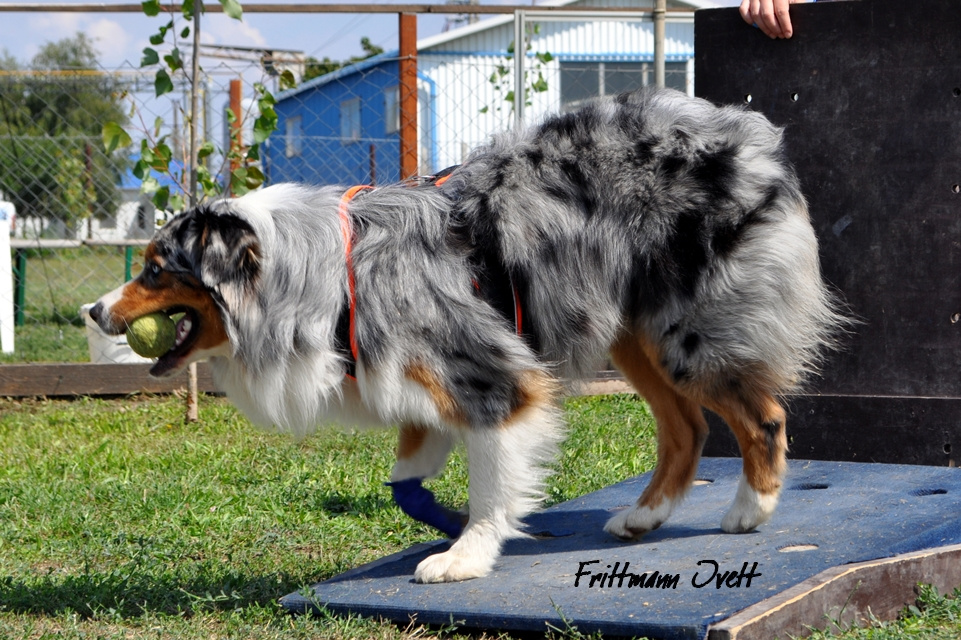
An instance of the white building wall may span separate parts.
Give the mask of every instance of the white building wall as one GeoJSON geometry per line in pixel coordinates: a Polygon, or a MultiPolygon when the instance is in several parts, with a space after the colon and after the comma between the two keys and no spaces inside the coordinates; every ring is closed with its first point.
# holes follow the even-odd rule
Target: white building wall
{"type": "MultiPolygon", "coordinates": [[[[506,51],[514,37],[512,16],[493,18],[463,29],[467,33],[462,37],[443,40],[429,39],[420,49],[418,59],[419,74],[424,82],[435,87],[433,107],[435,130],[421,136],[432,146],[433,171],[463,162],[469,150],[488,140],[491,134],[514,127],[511,105],[503,99],[513,88],[513,60],[506,59],[506,51]],[[501,64],[511,71],[499,82],[493,81],[492,76],[501,64]]],[[[532,104],[525,108],[525,122],[535,122],[546,114],[558,111],[561,106],[560,85],[560,63],[572,61],[633,61],[653,59],[653,24],[649,21],[580,18],[566,21],[531,19],[530,23],[539,27],[531,38],[531,48],[526,59],[528,74],[542,73],[547,83],[547,91],[530,95],[532,104]],[[547,64],[534,61],[533,53],[549,52],[554,58],[547,64]]],[[[693,15],[679,16],[669,14],[666,35],[665,55],[668,61],[693,60],[693,15]]],[[[693,81],[688,81],[689,92],[693,91],[693,81]]]]}

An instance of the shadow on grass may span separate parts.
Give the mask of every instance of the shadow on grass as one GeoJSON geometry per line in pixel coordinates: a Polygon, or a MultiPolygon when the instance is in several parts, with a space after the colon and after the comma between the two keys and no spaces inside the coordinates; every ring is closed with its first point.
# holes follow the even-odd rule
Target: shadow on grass
{"type": "Polygon", "coordinates": [[[259,576],[235,573],[203,579],[187,580],[177,575],[122,575],[118,572],[39,576],[25,581],[20,577],[0,577],[0,611],[22,614],[55,616],[73,612],[85,618],[106,613],[124,618],[138,617],[145,614],[188,615],[208,611],[240,609],[252,605],[270,605],[283,595],[298,589],[311,580],[305,577],[298,580],[280,574],[259,576]]]}
{"type": "Polygon", "coordinates": [[[384,496],[371,494],[357,495],[332,491],[326,491],[313,501],[312,508],[334,514],[372,514],[392,507],[395,503],[389,498],[384,496]]]}

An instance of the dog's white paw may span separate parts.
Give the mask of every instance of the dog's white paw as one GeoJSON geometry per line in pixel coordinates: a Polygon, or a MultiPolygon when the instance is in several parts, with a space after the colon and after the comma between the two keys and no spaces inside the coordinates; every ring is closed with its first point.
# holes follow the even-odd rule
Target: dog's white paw
{"type": "Polygon", "coordinates": [[[414,574],[415,581],[421,583],[456,582],[485,576],[491,572],[495,559],[461,555],[452,549],[446,552],[429,556],[418,564],[414,574]]]}
{"type": "Polygon", "coordinates": [[[768,493],[760,493],[751,487],[742,474],[739,484],[734,504],[722,519],[721,526],[722,530],[728,533],[745,533],[768,521],[775,511],[779,498],[778,492],[768,493]]]}
{"type": "Polygon", "coordinates": [[[659,505],[653,509],[636,505],[632,508],[626,509],[612,516],[605,525],[604,530],[614,536],[624,540],[630,540],[635,539],[650,531],[657,529],[670,515],[674,507],[674,500],[663,499],[659,505]]]}

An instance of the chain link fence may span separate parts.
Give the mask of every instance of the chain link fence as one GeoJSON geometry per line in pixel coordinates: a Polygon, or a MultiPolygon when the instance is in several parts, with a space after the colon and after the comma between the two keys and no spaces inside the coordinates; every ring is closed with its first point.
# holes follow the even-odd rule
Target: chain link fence
{"type": "MultiPolygon", "coordinates": [[[[239,145],[249,145],[256,106],[255,82],[264,84],[276,98],[277,130],[261,147],[258,164],[267,184],[290,181],[318,184],[386,184],[403,178],[400,161],[403,89],[399,76],[400,58],[390,51],[304,81],[311,64],[294,54],[278,59],[265,50],[225,59],[216,55],[201,57],[202,75],[197,85],[201,107],[200,122],[190,123],[191,86],[185,81],[159,100],[153,96],[153,76],[132,64],[120,69],[61,69],[0,68],[0,200],[11,227],[12,302],[15,328],[15,345],[0,356],[0,362],[136,361],[136,357],[119,344],[94,344],[80,308],[137,274],[147,240],[172,212],[156,209],[132,171],[143,141],[165,136],[174,153],[171,174],[153,176],[173,191],[184,190],[189,125],[197,126],[199,139],[212,142],[217,151],[206,159],[209,170],[227,185],[227,151],[231,144],[227,108],[239,114],[239,145]],[[130,147],[106,154],[101,130],[108,120],[122,124],[135,140],[130,147]],[[280,91],[275,80],[282,67],[293,71],[300,84],[292,90],[280,91]]],[[[469,151],[497,131],[514,126],[515,99],[524,99],[526,120],[535,120],[546,113],[572,109],[597,96],[612,94],[653,83],[649,17],[611,20],[609,14],[603,20],[578,16],[561,21],[529,19],[521,96],[516,98],[511,16],[483,21],[493,25],[426,39],[417,55],[416,144],[418,173],[430,174],[463,161],[469,151]]],[[[683,14],[668,22],[667,85],[693,94],[693,15],[683,14]]],[[[324,20],[316,14],[302,19],[324,20]]]]}
{"type": "MultiPolygon", "coordinates": [[[[144,247],[154,232],[173,212],[157,209],[133,172],[142,139],[155,140],[165,135],[173,152],[169,173],[151,176],[160,184],[180,193],[186,192],[186,130],[190,88],[185,83],[159,100],[152,98],[153,76],[133,67],[122,69],[0,69],[0,204],[10,227],[14,345],[0,356],[0,362],[136,362],[141,360],[126,348],[122,337],[108,340],[95,334],[93,344],[80,309],[138,273],[144,247]],[[136,144],[109,154],[105,150],[102,130],[106,122],[118,122],[130,132],[136,144]]],[[[230,79],[243,78],[236,67],[221,69],[214,64],[214,72],[205,73],[199,86],[204,107],[199,125],[203,138],[214,141],[219,151],[207,159],[213,171],[224,176],[223,144],[230,79]]],[[[242,103],[243,120],[250,121],[252,99],[242,103]]]]}

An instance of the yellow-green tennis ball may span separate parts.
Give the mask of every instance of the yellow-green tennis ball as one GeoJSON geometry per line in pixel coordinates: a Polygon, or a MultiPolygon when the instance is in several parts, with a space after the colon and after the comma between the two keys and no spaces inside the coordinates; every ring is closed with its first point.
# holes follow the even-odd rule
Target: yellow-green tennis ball
{"type": "Polygon", "coordinates": [[[155,312],[138,318],[129,324],[126,334],[127,341],[132,350],[140,356],[148,358],[154,358],[162,356],[174,346],[176,334],[176,325],[172,319],[163,313],[155,312]]]}

